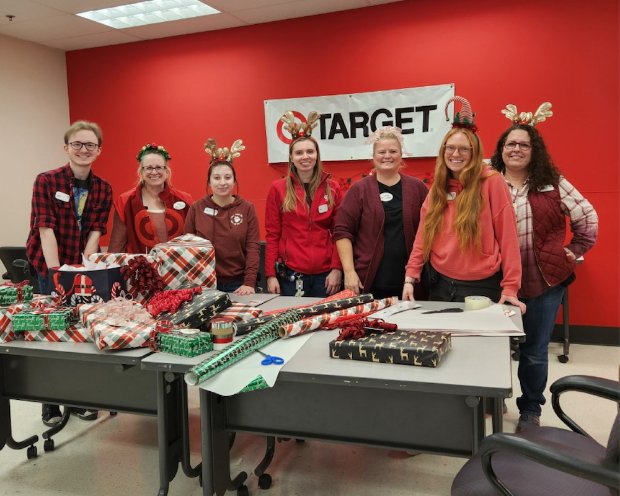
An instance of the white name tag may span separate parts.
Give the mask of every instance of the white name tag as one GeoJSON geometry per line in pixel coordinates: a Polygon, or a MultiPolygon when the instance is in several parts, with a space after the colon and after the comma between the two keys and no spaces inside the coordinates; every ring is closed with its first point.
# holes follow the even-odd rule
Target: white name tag
{"type": "Polygon", "coordinates": [[[178,201],[173,204],[173,208],[176,210],[181,210],[185,208],[186,207],[186,203],[182,201],[178,201]]]}
{"type": "Polygon", "coordinates": [[[216,216],[218,212],[218,210],[210,207],[206,207],[204,210],[204,213],[210,216],[216,216]]]}
{"type": "Polygon", "coordinates": [[[380,198],[382,202],[388,202],[392,200],[393,199],[393,195],[391,193],[387,192],[384,192],[380,194],[380,198]]]}
{"type": "Polygon", "coordinates": [[[58,190],[55,194],[55,198],[61,201],[66,202],[70,201],[70,195],[69,195],[66,193],[59,191],[58,190]]]}
{"type": "Polygon", "coordinates": [[[324,213],[328,211],[328,206],[327,204],[326,204],[319,205],[318,210],[318,211],[320,214],[324,213]]]}
{"type": "Polygon", "coordinates": [[[456,197],[456,192],[448,192],[446,196],[448,201],[451,201],[455,199],[456,197]]]}
{"type": "Polygon", "coordinates": [[[538,189],[539,192],[546,192],[553,191],[553,189],[554,189],[552,185],[546,185],[539,188],[538,189]]]}

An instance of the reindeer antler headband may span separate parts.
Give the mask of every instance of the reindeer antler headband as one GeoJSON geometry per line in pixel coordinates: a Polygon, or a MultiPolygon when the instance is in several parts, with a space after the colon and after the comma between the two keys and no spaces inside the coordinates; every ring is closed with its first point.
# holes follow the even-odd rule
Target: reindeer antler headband
{"type": "Polygon", "coordinates": [[[513,104],[508,104],[505,109],[501,110],[504,115],[515,124],[529,125],[533,127],[538,123],[544,121],[554,113],[551,110],[552,104],[549,102],[543,102],[533,115],[532,112],[525,112],[517,113],[517,107],[513,104]]]}
{"type": "Polygon", "coordinates": [[[211,156],[210,163],[212,164],[216,162],[225,162],[232,165],[233,159],[239,157],[241,153],[245,148],[241,139],[234,141],[230,149],[226,147],[218,148],[215,139],[209,138],[205,144],[205,152],[211,156]]]}
{"type": "Polygon", "coordinates": [[[445,111],[446,120],[449,121],[450,119],[448,115],[448,107],[451,102],[455,102],[455,116],[452,123],[452,127],[466,128],[475,133],[477,132],[477,127],[474,122],[475,115],[472,111],[469,101],[463,97],[459,96],[454,96],[447,101],[444,111],[445,111]],[[456,102],[461,103],[461,110],[456,112],[456,102]]]}
{"type": "Polygon", "coordinates": [[[284,123],[284,128],[291,134],[293,141],[301,137],[310,137],[313,129],[318,125],[318,121],[320,117],[319,113],[315,111],[310,112],[307,117],[306,122],[302,122],[300,123],[296,122],[295,117],[292,111],[286,111],[280,120],[284,123]]]}

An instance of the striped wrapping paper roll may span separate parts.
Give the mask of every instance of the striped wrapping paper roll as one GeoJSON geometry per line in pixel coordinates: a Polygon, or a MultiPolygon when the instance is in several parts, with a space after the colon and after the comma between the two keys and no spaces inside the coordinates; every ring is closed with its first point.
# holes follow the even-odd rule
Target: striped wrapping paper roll
{"type": "Polygon", "coordinates": [[[185,375],[185,381],[190,385],[196,385],[213,376],[257,350],[278,339],[279,335],[278,331],[281,326],[300,320],[302,317],[298,310],[289,310],[281,314],[272,318],[269,323],[264,324],[210,357],[199,364],[193,367],[185,375]]]}
{"type": "Polygon", "coordinates": [[[280,337],[285,338],[291,337],[307,333],[321,328],[334,323],[340,318],[355,315],[362,317],[369,315],[392,305],[398,302],[398,298],[393,297],[383,299],[339,310],[330,313],[326,313],[307,318],[282,326],[279,330],[280,337]]]}
{"type": "MultiPolygon", "coordinates": [[[[304,318],[316,315],[333,312],[339,310],[356,306],[373,301],[373,294],[364,294],[335,300],[323,300],[309,306],[294,308],[299,311],[301,316],[300,318],[304,318]]],[[[265,314],[260,317],[243,322],[235,323],[234,325],[237,336],[246,334],[252,330],[257,328],[262,325],[270,322],[277,314],[265,314]]]]}

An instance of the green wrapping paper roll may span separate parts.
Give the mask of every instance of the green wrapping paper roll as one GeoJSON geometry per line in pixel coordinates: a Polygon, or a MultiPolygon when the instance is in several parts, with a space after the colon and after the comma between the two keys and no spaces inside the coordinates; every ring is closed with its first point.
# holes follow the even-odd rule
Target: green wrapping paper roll
{"type": "Polygon", "coordinates": [[[262,389],[265,389],[269,387],[268,383],[265,380],[261,374],[254,379],[245,387],[239,393],[249,392],[262,389]]]}
{"type": "Polygon", "coordinates": [[[255,351],[278,339],[279,337],[279,328],[283,325],[295,322],[301,319],[300,311],[292,309],[273,317],[271,321],[259,327],[192,368],[185,375],[185,381],[190,385],[197,385],[220,372],[255,351]]]}

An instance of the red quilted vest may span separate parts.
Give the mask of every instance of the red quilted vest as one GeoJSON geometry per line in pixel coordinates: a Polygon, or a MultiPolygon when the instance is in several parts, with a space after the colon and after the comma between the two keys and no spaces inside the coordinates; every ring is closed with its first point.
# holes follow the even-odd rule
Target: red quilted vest
{"type": "Polygon", "coordinates": [[[568,260],[564,248],[564,242],[566,231],[566,221],[565,216],[561,209],[560,195],[557,185],[551,190],[543,192],[529,190],[528,199],[532,211],[534,234],[533,232],[534,251],[539,268],[546,282],[552,287],[566,280],[574,269],[575,263],[568,260]]]}

